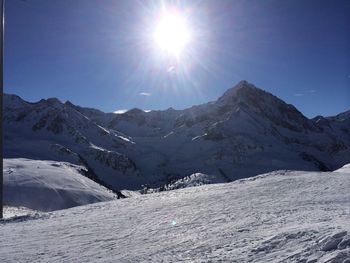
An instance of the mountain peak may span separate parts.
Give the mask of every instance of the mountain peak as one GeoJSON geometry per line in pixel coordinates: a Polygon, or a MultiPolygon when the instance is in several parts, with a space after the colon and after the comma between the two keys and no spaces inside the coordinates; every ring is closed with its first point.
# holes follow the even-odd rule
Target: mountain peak
{"type": "Polygon", "coordinates": [[[73,107],[75,106],[71,101],[67,100],[64,104],[68,106],[73,107]]]}
{"type": "Polygon", "coordinates": [[[251,87],[255,87],[254,84],[251,83],[246,80],[242,80],[240,81],[236,84],[234,88],[238,88],[251,87]]]}
{"type": "Polygon", "coordinates": [[[240,91],[245,90],[260,90],[253,84],[245,80],[241,80],[234,86],[230,89],[229,89],[222,95],[227,95],[231,93],[240,91]]]}
{"type": "Polygon", "coordinates": [[[138,108],[133,108],[125,112],[126,114],[131,115],[138,115],[144,113],[144,111],[138,108]]]}
{"type": "Polygon", "coordinates": [[[256,87],[252,84],[244,80],[228,90],[217,100],[216,105],[225,110],[226,111],[230,111],[233,109],[243,109],[250,114],[256,114],[270,122],[278,126],[282,126],[291,130],[297,131],[301,131],[305,129],[312,130],[316,129],[311,122],[308,122],[308,119],[292,105],[287,103],[270,93],[256,87]]]}
{"type": "Polygon", "coordinates": [[[4,93],[3,95],[3,99],[4,107],[9,107],[14,108],[21,107],[26,104],[28,104],[22,98],[16,95],[12,94],[8,94],[4,93]]]}
{"type": "Polygon", "coordinates": [[[244,101],[249,100],[256,97],[270,96],[274,96],[273,95],[262,90],[258,88],[254,85],[245,80],[242,80],[239,82],[233,87],[227,90],[217,101],[220,104],[230,104],[230,103],[239,101],[244,100],[244,101]]]}
{"type": "Polygon", "coordinates": [[[350,120],[350,110],[343,112],[336,115],[337,116],[326,117],[326,119],[334,120],[339,121],[343,121],[350,120]]]}
{"type": "Polygon", "coordinates": [[[46,103],[48,103],[50,105],[58,104],[62,104],[62,102],[58,99],[54,97],[53,97],[46,99],[46,103]]]}

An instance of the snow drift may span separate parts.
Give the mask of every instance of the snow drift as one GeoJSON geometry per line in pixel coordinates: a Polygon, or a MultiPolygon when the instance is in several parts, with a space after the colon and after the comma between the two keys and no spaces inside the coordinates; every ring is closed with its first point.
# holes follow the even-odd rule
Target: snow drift
{"type": "Polygon", "coordinates": [[[22,206],[41,211],[49,211],[67,208],[97,202],[111,200],[114,198],[114,194],[109,190],[82,175],[87,170],[84,167],[64,162],[46,161],[42,161],[26,159],[4,159],[4,204],[12,206],[22,206]]]}

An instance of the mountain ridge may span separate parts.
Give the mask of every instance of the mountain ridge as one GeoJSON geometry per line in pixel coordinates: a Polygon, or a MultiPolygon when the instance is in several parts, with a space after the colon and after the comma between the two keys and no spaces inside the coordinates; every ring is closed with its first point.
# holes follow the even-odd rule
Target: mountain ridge
{"type": "Polygon", "coordinates": [[[334,117],[323,117],[308,119],[299,110],[270,93],[262,90],[247,81],[241,81],[215,101],[180,110],[169,109],[146,112],[136,108],[121,114],[105,113],[100,110],[78,106],[68,101],[64,103],[54,98],[39,101],[35,103],[26,102],[16,95],[4,94],[5,158],[27,158],[66,161],[81,165],[83,161],[96,172],[100,180],[111,186],[116,190],[120,188],[139,189],[144,185],[159,186],[167,184],[195,173],[202,173],[233,180],[279,169],[330,170],[338,168],[346,163],[350,162],[350,125],[348,112],[341,113],[334,117]],[[36,145],[41,145],[40,151],[36,145]]]}
{"type": "MultiPolygon", "coordinates": [[[[332,116],[325,116],[319,115],[312,117],[308,118],[292,104],[285,102],[285,101],[269,92],[257,87],[253,84],[245,80],[240,80],[236,85],[231,88],[227,89],[224,93],[215,100],[182,109],[175,109],[172,107],[162,110],[163,109],[158,109],[146,111],[136,107],[130,108],[132,109],[127,110],[123,113],[118,113],[120,115],[136,111],[137,112],[149,113],[150,112],[166,112],[170,111],[175,112],[179,112],[190,109],[190,108],[199,106],[207,104],[212,104],[218,101],[224,97],[232,95],[232,92],[236,90],[241,90],[246,88],[255,89],[255,90],[271,96],[292,107],[296,110],[306,118],[310,120],[320,117],[327,118],[333,118],[337,116],[344,115],[348,118],[350,118],[350,109],[332,116]]],[[[37,104],[41,102],[48,101],[48,102],[57,101],[63,104],[65,104],[77,109],[78,110],[90,110],[98,113],[115,115],[116,113],[112,112],[106,112],[96,108],[80,106],[75,104],[68,100],[64,102],[59,99],[55,97],[50,97],[46,99],[41,99],[37,101],[31,102],[24,99],[19,96],[20,95],[9,93],[3,93],[4,100],[8,100],[12,97],[20,100],[26,103],[31,104],[37,104]]]]}

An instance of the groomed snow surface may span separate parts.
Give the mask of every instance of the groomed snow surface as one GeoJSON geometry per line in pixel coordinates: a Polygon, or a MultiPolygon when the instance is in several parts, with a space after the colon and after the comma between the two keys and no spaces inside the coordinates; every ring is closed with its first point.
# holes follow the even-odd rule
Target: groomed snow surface
{"type": "Polygon", "coordinates": [[[9,219],[0,221],[0,262],[234,262],[331,262],[350,263],[350,173],[346,168],[333,172],[314,172],[280,171],[230,183],[199,186],[152,194],[134,196],[130,198],[104,202],[47,213],[42,213],[22,219],[9,219]]]}

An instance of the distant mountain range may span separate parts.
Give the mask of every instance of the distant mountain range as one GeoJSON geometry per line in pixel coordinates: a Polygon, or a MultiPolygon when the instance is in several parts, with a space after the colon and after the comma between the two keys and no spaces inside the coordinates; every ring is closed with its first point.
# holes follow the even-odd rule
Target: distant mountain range
{"type": "Polygon", "coordinates": [[[34,103],[27,102],[15,95],[4,94],[4,157],[60,161],[85,166],[91,177],[112,189],[140,189],[146,185],[150,187],[158,187],[168,184],[195,173],[207,174],[214,182],[226,182],[275,170],[287,169],[300,170],[334,170],[350,162],[350,111],[331,117],[318,116],[312,119],[307,118],[293,106],[245,81],[241,81],[234,87],[226,91],[218,100],[186,109],[145,112],[139,109],[132,109],[122,114],[106,113],[93,109],[77,106],[69,102],[63,103],[57,99],[52,98],[34,103]]]}

